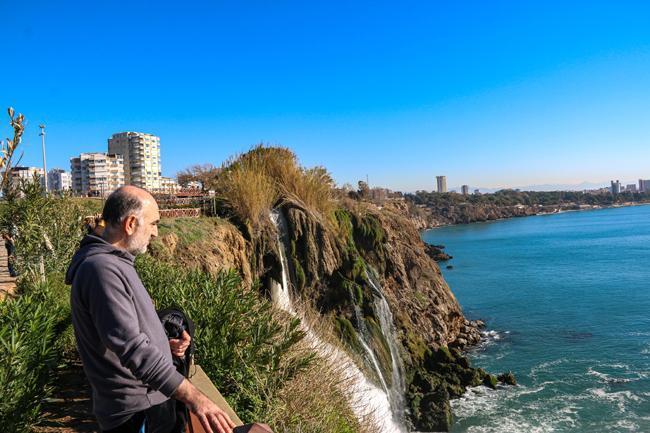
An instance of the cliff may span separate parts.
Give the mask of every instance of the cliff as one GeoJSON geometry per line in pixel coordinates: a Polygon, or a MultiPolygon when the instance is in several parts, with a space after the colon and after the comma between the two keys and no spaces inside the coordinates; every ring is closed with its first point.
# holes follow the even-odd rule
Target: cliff
{"type": "Polygon", "coordinates": [[[483,383],[494,388],[497,378],[481,370],[472,368],[460,351],[468,345],[478,343],[480,323],[468,321],[435,262],[429,255],[416,226],[402,209],[376,206],[343,198],[325,196],[331,202],[319,206],[307,205],[308,200],[283,189],[269,209],[254,214],[259,219],[245,218],[233,212],[226,199],[222,208],[222,218],[162,220],[160,237],[152,248],[153,254],[164,260],[171,260],[213,272],[223,268],[236,268],[251,285],[258,280],[261,295],[270,297],[274,282],[282,281],[282,273],[288,267],[290,296],[314,311],[337,330],[342,345],[359,360],[367,364],[365,370],[370,380],[385,390],[394,406],[406,406],[393,411],[404,424],[421,431],[449,430],[451,423],[450,398],[461,396],[466,387],[483,383]],[[279,234],[280,226],[269,218],[273,208],[287,226],[279,234]]]}

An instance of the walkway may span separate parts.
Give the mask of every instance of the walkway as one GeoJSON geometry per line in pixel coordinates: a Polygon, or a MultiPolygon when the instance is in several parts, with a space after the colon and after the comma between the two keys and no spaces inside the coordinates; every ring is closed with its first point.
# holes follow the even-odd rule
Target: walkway
{"type": "Polygon", "coordinates": [[[6,249],[2,243],[0,246],[0,300],[3,300],[7,295],[11,296],[14,292],[16,287],[15,282],[16,278],[9,275],[7,263],[7,253],[6,249]]]}

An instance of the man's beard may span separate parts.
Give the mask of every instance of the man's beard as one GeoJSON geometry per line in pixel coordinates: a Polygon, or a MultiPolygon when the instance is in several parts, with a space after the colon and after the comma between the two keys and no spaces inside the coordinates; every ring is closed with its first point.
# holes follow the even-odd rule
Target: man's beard
{"type": "Polygon", "coordinates": [[[146,253],[149,241],[144,237],[141,239],[137,236],[133,236],[128,238],[126,247],[127,251],[133,255],[137,255],[146,253]]]}

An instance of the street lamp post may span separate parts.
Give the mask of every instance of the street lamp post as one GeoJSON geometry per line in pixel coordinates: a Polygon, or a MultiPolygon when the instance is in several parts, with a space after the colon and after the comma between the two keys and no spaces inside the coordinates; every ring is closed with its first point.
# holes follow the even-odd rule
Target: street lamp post
{"type": "Polygon", "coordinates": [[[38,126],[41,130],[40,134],[39,134],[42,138],[42,146],[43,160],[44,178],[44,182],[45,192],[47,195],[48,189],[48,181],[46,163],[45,137],[45,125],[42,124],[38,126]]]}

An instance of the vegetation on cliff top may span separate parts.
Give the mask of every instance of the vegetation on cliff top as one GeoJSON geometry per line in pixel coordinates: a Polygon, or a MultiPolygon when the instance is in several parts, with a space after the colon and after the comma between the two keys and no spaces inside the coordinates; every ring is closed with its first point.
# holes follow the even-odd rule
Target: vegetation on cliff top
{"type": "Polygon", "coordinates": [[[320,215],[331,217],[335,208],[332,195],[334,183],[328,172],[322,167],[306,169],[298,164],[295,154],[288,149],[278,147],[274,148],[258,145],[248,152],[235,157],[226,162],[216,178],[215,185],[216,194],[228,209],[231,216],[244,226],[250,239],[258,235],[268,218],[269,210],[283,200],[288,200],[300,205],[305,209],[313,209],[320,215]]]}

